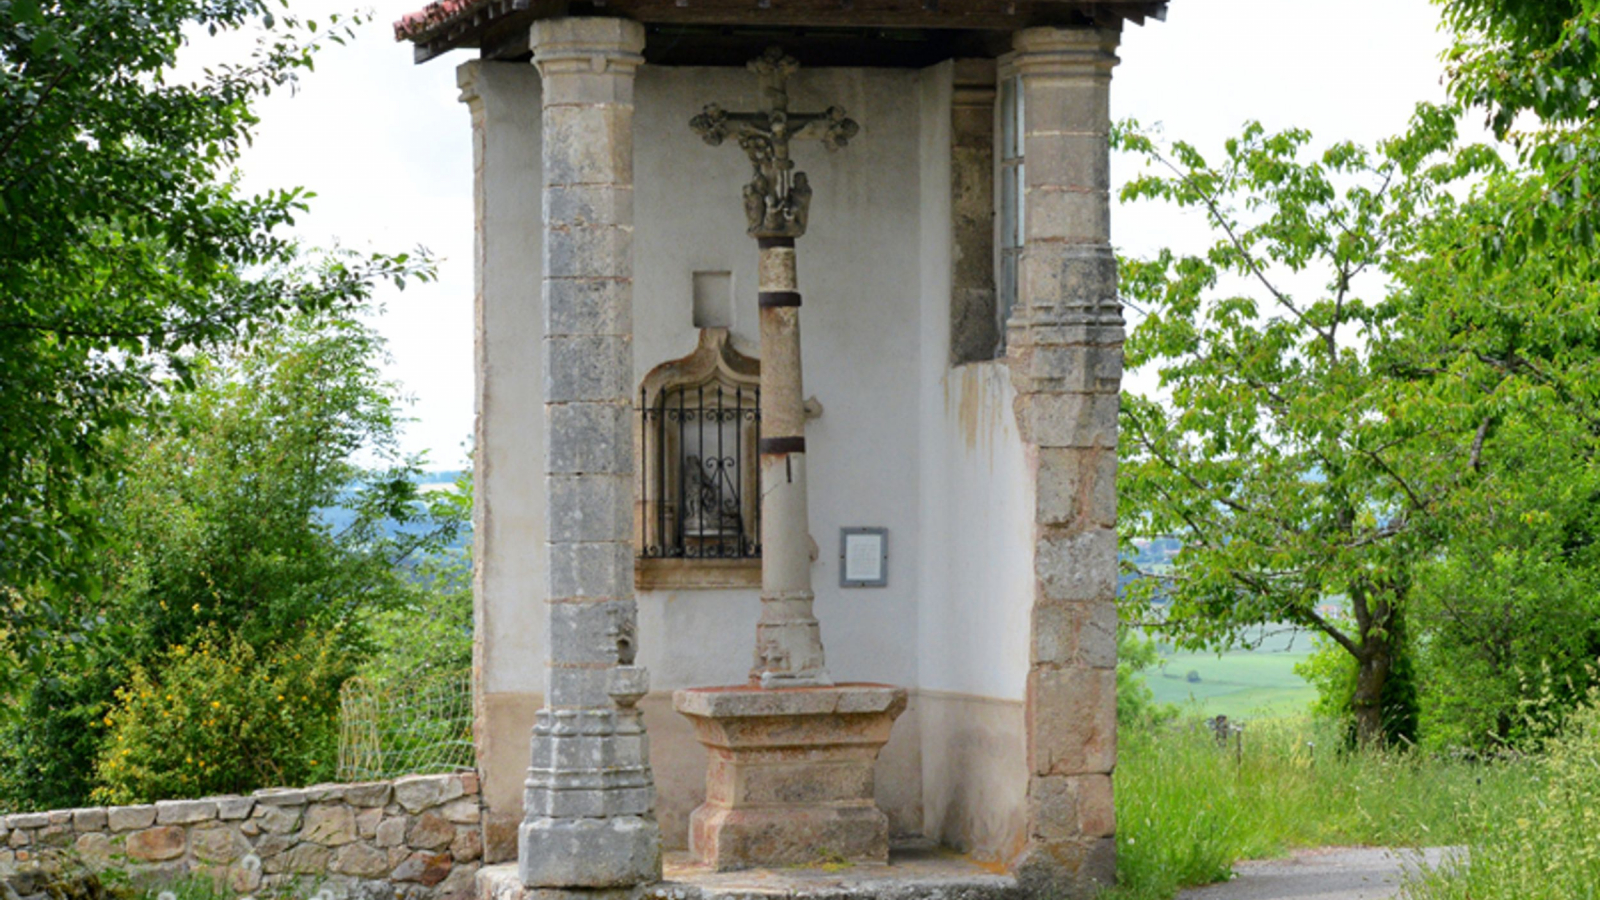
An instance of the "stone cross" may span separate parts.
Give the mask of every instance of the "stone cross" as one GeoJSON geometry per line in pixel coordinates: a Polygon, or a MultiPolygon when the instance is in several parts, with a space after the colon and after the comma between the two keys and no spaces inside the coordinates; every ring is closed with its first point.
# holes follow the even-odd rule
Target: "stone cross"
{"type": "Polygon", "coordinates": [[[823,112],[808,114],[790,113],[787,80],[799,67],[798,62],[775,46],[747,65],[757,74],[766,109],[745,113],[728,113],[716,104],[708,104],[689,126],[710,145],[717,146],[732,135],[749,157],[754,168],[754,179],[743,189],[749,235],[758,238],[800,237],[805,233],[811,191],[805,173],[797,172],[789,151],[792,140],[819,139],[828,150],[838,150],[860,131],[857,123],[846,117],[843,109],[833,105],[823,112]]]}
{"type": "Polygon", "coordinates": [[[758,239],[762,417],[760,442],[762,547],[762,605],[751,681],[763,687],[830,685],[818,624],[814,614],[810,567],[817,547],[809,535],[806,484],[805,406],[802,383],[795,239],[806,232],[811,191],[806,175],[796,171],[789,147],[794,140],[815,139],[832,151],[844,146],[860,129],[838,106],[813,114],[790,113],[787,81],[799,64],[775,46],[749,65],[759,78],[766,109],[732,114],[711,103],[689,125],[711,145],[733,135],[754,165],[754,178],[743,190],[749,235],[758,239]]]}

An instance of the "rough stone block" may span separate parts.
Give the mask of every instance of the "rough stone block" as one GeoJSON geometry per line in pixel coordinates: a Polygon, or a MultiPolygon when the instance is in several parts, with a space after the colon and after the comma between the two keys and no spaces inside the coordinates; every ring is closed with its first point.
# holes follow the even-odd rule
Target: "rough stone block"
{"type": "Polygon", "coordinates": [[[1119,573],[1116,534],[1111,528],[1096,528],[1088,531],[1047,533],[1038,539],[1035,556],[1035,572],[1041,594],[1046,601],[1100,602],[1114,600],[1119,573]]]}
{"type": "Polygon", "coordinates": [[[1098,895],[1101,890],[1115,884],[1115,840],[1111,838],[1086,839],[1049,844],[1037,843],[1030,845],[1013,865],[1013,871],[1021,887],[1028,896],[1066,898],[1073,900],[1088,900],[1098,895]]]}
{"type": "Polygon", "coordinates": [[[318,804],[308,809],[300,837],[303,841],[330,846],[341,846],[357,840],[358,836],[353,809],[343,804],[318,804]]]}
{"type": "Polygon", "coordinates": [[[547,671],[549,703],[567,706],[602,706],[610,702],[608,690],[608,672],[606,668],[592,667],[575,668],[570,665],[552,664],[547,671]]]}
{"type": "Polygon", "coordinates": [[[1094,668],[1114,668],[1116,664],[1116,630],[1118,618],[1115,603],[1110,601],[1089,602],[1038,603],[1032,611],[1032,662],[1038,664],[1084,666],[1094,668]]]}
{"type": "MultiPolygon", "coordinates": [[[[579,600],[567,602],[557,602],[549,604],[549,660],[554,665],[613,665],[619,660],[617,623],[633,620],[633,602],[629,600],[606,600],[600,601],[579,600]]],[[[593,545],[557,545],[551,549],[577,546],[597,546],[593,545]]]]}
{"type": "MultiPolygon", "coordinates": [[[[1118,302],[1118,273],[1115,257],[1109,246],[1101,243],[1066,243],[1045,241],[1032,243],[1025,248],[1019,267],[1018,278],[1019,303],[1031,311],[1054,308],[1092,310],[1096,323],[1109,317],[1121,320],[1118,302]]],[[[1123,336],[1085,331],[1080,334],[1041,335],[1036,343],[1077,344],[1087,342],[1102,342],[1109,337],[1119,343],[1123,336]]]]}
{"type": "Polygon", "coordinates": [[[73,840],[73,834],[69,825],[63,825],[53,824],[36,832],[33,837],[34,844],[43,848],[59,849],[69,847],[73,840]]]}
{"type": "Polygon", "coordinates": [[[633,401],[633,349],[631,337],[619,335],[576,336],[546,336],[543,347],[544,399],[548,403],[601,402],[627,405],[633,401]]]}
{"type": "Polygon", "coordinates": [[[279,861],[280,872],[303,875],[326,875],[334,851],[330,847],[307,843],[301,843],[275,858],[279,861]]]}
{"type": "Polygon", "coordinates": [[[606,184],[628,185],[632,183],[633,152],[631,131],[633,111],[629,104],[545,106],[542,114],[543,172],[545,185],[606,184]]]}
{"type": "Polygon", "coordinates": [[[152,805],[140,805],[138,806],[112,807],[107,810],[109,828],[114,832],[121,832],[145,828],[155,823],[156,807],[152,805]]]}
{"type": "Polygon", "coordinates": [[[483,847],[482,834],[480,829],[476,827],[462,827],[457,829],[457,836],[450,845],[449,852],[458,863],[476,860],[482,856],[483,847]]]}
{"type": "Polygon", "coordinates": [[[251,797],[226,796],[224,797],[213,798],[217,804],[218,812],[218,818],[225,821],[241,820],[247,818],[255,808],[255,799],[251,797]]]}
{"type": "Polygon", "coordinates": [[[407,823],[406,819],[402,817],[392,817],[385,820],[378,825],[375,837],[377,845],[384,848],[397,847],[404,843],[407,823]]]}
{"type": "Polygon", "coordinates": [[[439,851],[448,846],[455,839],[455,829],[452,823],[441,815],[429,811],[416,818],[407,829],[406,843],[414,849],[422,850],[439,851]]]}
{"type": "Polygon", "coordinates": [[[546,322],[546,334],[552,336],[572,336],[631,335],[633,323],[632,310],[632,285],[630,280],[612,277],[600,278],[547,277],[542,285],[546,322]]]}
{"type": "Polygon", "coordinates": [[[1047,525],[1071,526],[1078,529],[1115,527],[1117,500],[1116,488],[1117,456],[1112,449],[1042,448],[1037,451],[1036,523],[1047,525]]]}
{"type": "Polygon", "coordinates": [[[356,826],[359,837],[363,839],[371,839],[375,837],[384,815],[384,810],[380,807],[374,807],[363,810],[355,816],[356,826]]]}
{"type": "Polygon", "coordinates": [[[191,829],[189,837],[190,844],[196,858],[209,863],[228,863],[240,858],[251,851],[249,843],[233,826],[218,824],[191,829]]]}
{"type": "Polygon", "coordinates": [[[216,802],[207,800],[166,800],[156,802],[156,824],[188,824],[215,819],[218,811],[216,802]]]}
{"type": "Polygon", "coordinates": [[[103,833],[90,832],[79,835],[74,844],[74,851],[82,861],[92,868],[101,868],[110,863],[113,852],[113,845],[110,837],[103,833]]]}
{"type": "Polygon", "coordinates": [[[479,822],[481,811],[480,806],[476,798],[463,797],[445,805],[439,813],[450,822],[458,824],[470,824],[475,825],[479,822]]]}
{"type": "Polygon", "coordinates": [[[548,226],[544,235],[545,276],[553,279],[590,278],[629,279],[633,276],[632,261],[632,228],[623,226],[601,225],[548,226]]]}
{"type": "Polygon", "coordinates": [[[1060,187],[1075,191],[1105,191],[1110,187],[1109,164],[1109,146],[1106,133],[1039,132],[1030,130],[1026,137],[1026,157],[1025,178],[1027,187],[1060,187]]]}
{"type": "Polygon", "coordinates": [[[255,843],[254,851],[260,858],[264,859],[281,854],[297,843],[297,839],[294,835],[282,834],[266,834],[255,843]]]}
{"type": "Polygon", "coordinates": [[[630,474],[633,470],[633,436],[630,431],[634,418],[632,408],[624,403],[577,402],[547,405],[546,409],[547,427],[547,472],[567,474],[601,473],[606,474],[630,474]]]}
{"type": "Polygon", "coordinates": [[[633,227],[634,189],[626,184],[592,184],[570,185],[549,185],[543,190],[544,220],[548,225],[558,227],[620,227],[629,228],[633,227]]]}
{"type": "Polygon", "coordinates": [[[1070,243],[1107,243],[1110,235],[1110,207],[1108,191],[1081,191],[1044,186],[1027,188],[1024,228],[1027,241],[1031,243],[1041,241],[1062,241],[1070,243]]]}
{"type": "Polygon", "coordinates": [[[254,812],[251,821],[255,822],[261,830],[273,834],[287,834],[293,832],[298,828],[301,817],[301,809],[294,807],[266,806],[258,806],[254,812]]]}
{"type": "Polygon", "coordinates": [[[634,549],[631,543],[611,541],[594,543],[564,543],[549,547],[549,597],[553,600],[576,598],[628,598],[634,596],[634,549]]]}
{"type": "Polygon", "coordinates": [[[340,848],[334,857],[331,866],[333,872],[340,874],[364,878],[380,878],[386,875],[390,868],[387,861],[387,854],[383,851],[364,844],[355,843],[340,848]]]}
{"type": "Polygon", "coordinates": [[[1024,441],[1040,447],[1073,448],[1115,448],[1120,397],[1117,393],[1040,393],[1019,397],[1019,411],[1024,441]]]}
{"type": "Polygon", "coordinates": [[[1116,831],[1111,777],[1108,773],[1075,776],[1036,776],[1031,779],[1028,793],[1029,835],[1032,840],[1048,844],[1110,836],[1116,831]]]}
{"type": "Polygon", "coordinates": [[[489,863],[501,863],[516,860],[520,819],[513,816],[492,814],[486,817],[484,828],[484,862],[489,863]]]}
{"type": "Polygon", "coordinates": [[[1056,668],[1040,666],[1029,673],[1026,708],[1030,770],[1036,775],[1108,774],[1113,770],[1116,756],[1116,694],[1115,669],[1096,669],[1077,667],[1056,668]]]}
{"type": "Polygon", "coordinates": [[[551,544],[620,542],[632,545],[634,483],[631,476],[591,474],[587,475],[550,475],[546,476],[548,537],[551,544]]]}
{"type": "Polygon", "coordinates": [[[381,807],[388,803],[391,796],[391,785],[387,782],[371,782],[348,785],[344,788],[344,800],[353,806],[360,807],[381,807]]]}
{"type": "Polygon", "coordinates": [[[569,887],[623,887],[659,881],[661,877],[660,834],[655,822],[641,817],[619,817],[607,819],[562,819],[540,818],[524,822],[519,829],[519,871],[525,884],[532,886],[569,887]]]}
{"type": "Polygon", "coordinates": [[[303,806],[308,799],[305,791],[285,788],[272,788],[256,791],[252,796],[259,806],[278,806],[282,807],[303,806]]]}
{"type": "Polygon", "coordinates": [[[394,800],[408,812],[415,814],[463,795],[464,789],[459,778],[448,774],[435,775],[417,775],[404,777],[394,782],[394,800]]]}
{"type": "Polygon", "coordinates": [[[480,794],[480,784],[478,774],[473,771],[458,772],[455,777],[460,784],[463,795],[474,796],[480,794]]]}
{"type": "Polygon", "coordinates": [[[226,882],[233,891],[242,894],[247,894],[259,890],[263,882],[262,864],[258,858],[251,856],[242,860],[237,864],[228,868],[226,874],[226,882]]]}
{"type": "Polygon", "coordinates": [[[71,826],[73,815],[73,810],[68,810],[56,810],[47,812],[48,822],[49,826],[71,826]]]}
{"type": "Polygon", "coordinates": [[[49,816],[45,813],[21,813],[7,816],[7,825],[11,830],[22,829],[38,829],[46,827],[49,823],[49,816]]]}
{"type": "Polygon", "coordinates": [[[453,862],[448,854],[435,854],[419,851],[411,854],[390,872],[390,879],[399,882],[413,882],[432,887],[443,881],[449,874],[453,866],[453,862]]]}
{"type": "Polygon", "coordinates": [[[132,859],[141,862],[155,862],[175,859],[183,855],[186,849],[184,828],[174,825],[152,827],[128,835],[126,846],[127,855],[132,859]]]}
{"type": "Polygon", "coordinates": [[[1025,136],[1052,133],[1073,133],[1098,136],[1105,141],[1111,124],[1109,82],[1084,80],[1029,84],[1026,101],[1027,117],[1025,136]]]}

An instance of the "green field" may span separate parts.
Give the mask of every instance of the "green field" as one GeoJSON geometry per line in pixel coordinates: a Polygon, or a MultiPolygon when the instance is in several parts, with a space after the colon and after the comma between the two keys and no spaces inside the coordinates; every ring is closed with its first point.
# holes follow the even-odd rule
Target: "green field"
{"type": "Polygon", "coordinates": [[[1163,652],[1161,666],[1144,673],[1157,702],[1183,705],[1207,716],[1222,715],[1235,718],[1305,712],[1316,695],[1315,689],[1294,672],[1294,666],[1312,654],[1310,640],[1302,635],[1292,640],[1285,636],[1268,639],[1258,649],[1213,653],[1163,652]],[[1192,683],[1187,677],[1191,671],[1198,673],[1200,680],[1192,683]]]}

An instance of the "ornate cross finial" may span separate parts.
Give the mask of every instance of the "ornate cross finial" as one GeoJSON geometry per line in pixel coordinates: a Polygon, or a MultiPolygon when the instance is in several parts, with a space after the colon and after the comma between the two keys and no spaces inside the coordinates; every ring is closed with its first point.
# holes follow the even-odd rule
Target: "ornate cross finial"
{"type": "Polygon", "coordinates": [[[789,151],[791,140],[819,139],[829,151],[841,148],[860,131],[858,123],[846,117],[844,109],[834,106],[821,113],[789,114],[787,80],[799,67],[798,62],[774,45],[748,66],[758,76],[765,109],[747,113],[729,113],[716,104],[709,104],[689,124],[709,145],[718,145],[732,135],[753,162],[754,178],[743,190],[749,235],[759,238],[800,236],[805,234],[811,191],[806,174],[797,172],[789,151]]]}

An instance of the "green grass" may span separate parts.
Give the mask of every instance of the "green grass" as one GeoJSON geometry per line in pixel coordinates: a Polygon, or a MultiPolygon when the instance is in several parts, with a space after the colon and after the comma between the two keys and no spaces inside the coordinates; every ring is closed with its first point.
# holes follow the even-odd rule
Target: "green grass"
{"type": "Polygon", "coordinates": [[[1294,672],[1294,665],[1310,656],[1310,646],[1302,642],[1299,649],[1283,650],[1232,651],[1220,655],[1213,653],[1168,653],[1159,668],[1145,672],[1145,677],[1157,703],[1178,705],[1202,716],[1225,715],[1232,719],[1305,713],[1316,697],[1315,689],[1294,672]],[[1201,681],[1193,682],[1186,679],[1189,672],[1197,672],[1201,681]]]}
{"type": "Polygon", "coordinates": [[[1531,765],[1482,764],[1382,751],[1341,751],[1335,727],[1303,718],[1253,721],[1244,732],[1242,759],[1232,746],[1221,751],[1210,733],[1191,720],[1174,726],[1124,729],[1116,781],[1118,812],[1119,887],[1105,895],[1108,900],[1165,900],[1181,887],[1226,879],[1236,860],[1279,856],[1297,847],[1331,845],[1431,846],[1464,843],[1477,836],[1486,813],[1508,810],[1530,787],[1536,775],[1531,765]]]}

